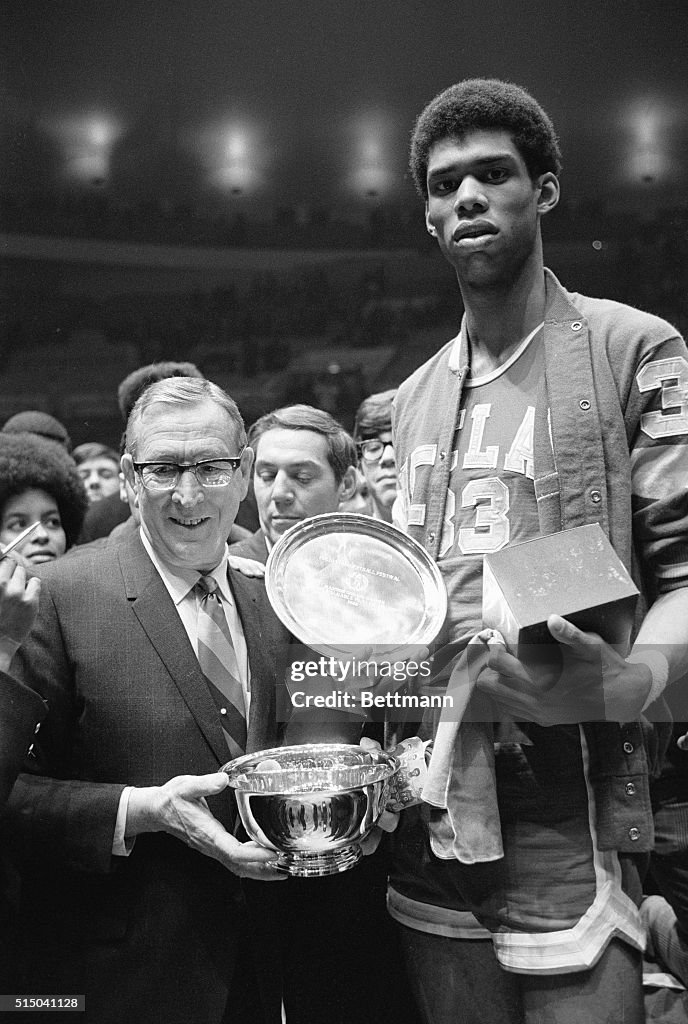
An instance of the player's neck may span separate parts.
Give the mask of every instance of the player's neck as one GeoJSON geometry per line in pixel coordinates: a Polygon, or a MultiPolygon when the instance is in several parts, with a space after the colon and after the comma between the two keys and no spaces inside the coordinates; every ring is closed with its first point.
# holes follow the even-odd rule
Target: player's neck
{"type": "Polygon", "coordinates": [[[462,289],[465,309],[472,374],[480,376],[501,366],[519,345],[544,319],[545,299],[545,280],[541,263],[507,287],[486,289],[462,289]]]}

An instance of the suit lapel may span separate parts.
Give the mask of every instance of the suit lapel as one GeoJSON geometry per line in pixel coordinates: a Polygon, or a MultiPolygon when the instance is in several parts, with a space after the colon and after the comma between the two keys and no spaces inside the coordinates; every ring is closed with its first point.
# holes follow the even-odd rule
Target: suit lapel
{"type": "Polygon", "coordinates": [[[142,627],[180,693],[220,766],[228,761],[229,754],[217,713],[196,657],[169,593],[143,546],[138,535],[117,549],[127,597],[142,627]]]}

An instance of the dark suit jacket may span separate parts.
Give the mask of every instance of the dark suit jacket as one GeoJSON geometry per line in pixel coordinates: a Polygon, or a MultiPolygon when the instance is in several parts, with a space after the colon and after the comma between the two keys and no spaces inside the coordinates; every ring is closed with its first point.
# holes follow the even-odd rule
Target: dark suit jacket
{"type": "MultiPolygon", "coordinates": [[[[35,692],[4,673],[0,672],[0,812],[18,774],[22,767],[39,722],[44,718],[46,711],[45,704],[35,692]]],[[[17,871],[8,863],[0,826],[0,989],[7,992],[16,978],[15,945],[18,881],[17,871]]]]}
{"type": "Polygon", "coordinates": [[[33,740],[37,726],[45,716],[46,707],[39,695],[21,683],[0,671],[0,807],[2,807],[23,764],[29,747],[33,740]]]}
{"type": "MultiPolygon", "coordinates": [[[[29,934],[30,972],[21,991],[86,992],[87,1019],[102,1024],[125,1020],[183,1024],[221,1021],[234,962],[243,909],[237,876],[163,833],[140,835],[129,858],[111,857],[116,812],[124,785],[159,785],[176,775],[214,772],[229,758],[216,710],[181,621],[163,583],[136,535],[119,545],[82,552],[41,570],[43,585],[38,623],[11,667],[49,703],[49,714],[36,740],[36,774],[21,775],[8,803],[8,831],[26,873],[24,918],[29,934]]],[[[290,638],[269,607],[262,582],[230,572],[230,580],[248,646],[252,685],[247,749],[259,749],[275,743],[275,655],[290,638]]],[[[215,816],[231,831],[236,817],[232,796],[227,790],[209,803],[215,816]]]]}

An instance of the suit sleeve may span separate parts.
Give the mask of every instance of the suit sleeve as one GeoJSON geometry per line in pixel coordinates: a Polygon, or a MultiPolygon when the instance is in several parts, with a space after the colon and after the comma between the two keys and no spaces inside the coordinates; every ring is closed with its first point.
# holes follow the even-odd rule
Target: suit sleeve
{"type": "Polygon", "coordinates": [[[72,674],[70,659],[54,600],[44,579],[41,594],[39,615],[34,629],[13,660],[11,674],[40,695],[47,704],[48,712],[33,745],[33,751],[8,800],[6,828],[10,842],[22,859],[58,858],[72,868],[93,872],[109,872],[112,868],[112,845],[118,806],[123,785],[79,779],[79,715],[82,710],[72,674]]]}
{"type": "Polygon", "coordinates": [[[17,775],[21,769],[37,729],[46,714],[46,707],[39,695],[19,681],[0,671],[0,807],[4,806],[17,775]]]}

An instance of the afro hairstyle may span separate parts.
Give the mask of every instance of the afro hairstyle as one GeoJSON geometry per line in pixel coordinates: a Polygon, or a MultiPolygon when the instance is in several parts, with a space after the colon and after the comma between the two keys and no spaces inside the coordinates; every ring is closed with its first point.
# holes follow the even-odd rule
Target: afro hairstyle
{"type": "Polygon", "coordinates": [[[72,457],[60,446],[35,434],[5,434],[0,432],[0,515],[9,499],[30,489],[41,489],[56,500],[69,548],[75,544],[81,529],[88,502],[83,483],[72,457]]]}
{"type": "Polygon", "coordinates": [[[559,175],[563,166],[559,142],[552,123],[545,111],[527,91],[512,83],[494,79],[468,79],[451,86],[439,94],[426,106],[417,119],[411,137],[409,167],[419,194],[427,200],[427,167],[430,148],[438,141],[449,138],[462,139],[467,132],[478,130],[500,130],[509,132],[533,180],[547,171],[559,175]]]}

